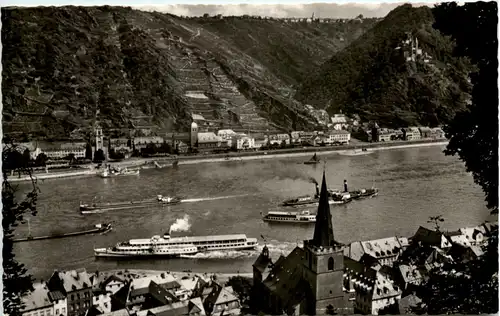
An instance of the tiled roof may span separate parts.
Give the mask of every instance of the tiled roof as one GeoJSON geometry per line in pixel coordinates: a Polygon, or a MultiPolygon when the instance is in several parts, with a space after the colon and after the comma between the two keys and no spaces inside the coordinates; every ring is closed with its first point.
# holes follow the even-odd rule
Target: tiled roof
{"type": "Polygon", "coordinates": [[[415,266],[411,265],[406,265],[402,264],[398,266],[398,268],[405,283],[417,282],[421,281],[423,277],[419,269],[415,266]]]}
{"type": "Polygon", "coordinates": [[[169,274],[157,274],[159,275],[154,275],[146,277],[141,278],[133,279],[130,286],[131,288],[131,296],[143,295],[148,292],[148,289],[151,282],[152,281],[161,286],[164,284],[176,281],[175,277],[169,274]]]}
{"type": "Polygon", "coordinates": [[[197,305],[187,299],[186,301],[177,302],[169,305],[166,305],[147,310],[137,312],[137,316],[144,316],[148,315],[161,316],[179,316],[190,315],[202,312],[202,311],[197,305]]]}
{"type": "Polygon", "coordinates": [[[118,282],[125,283],[125,281],[121,278],[114,274],[111,274],[110,276],[103,281],[102,286],[105,286],[112,281],[116,281],[118,282]]]}
{"type": "Polygon", "coordinates": [[[201,132],[203,133],[198,133],[198,143],[216,142],[220,142],[221,140],[221,138],[214,133],[212,132],[201,132]]]}
{"type": "Polygon", "coordinates": [[[471,245],[470,241],[468,239],[467,241],[466,235],[461,235],[462,234],[458,235],[448,236],[449,239],[452,243],[461,245],[466,247],[470,247],[471,245]]]}
{"type": "Polygon", "coordinates": [[[289,292],[294,290],[299,284],[302,274],[302,263],[305,257],[305,253],[303,249],[297,246],[285,259],[280,262],[277,262],[269,275],[264,282],[264,284],[267,288],[281,299],[284,305],[291,298],[288,294],[289,292]]]}
{"type": "Polygon", "coordinates": [[[60,300],[64,300],[66,298],[64,294],[62,292],[58,291],[52,291],[48,293],[49,298],[52,302],[60,300]]]}
{"type": "Polygon", "coordinates": [[[46,283],[34,283],[33,286],[34,290],[27,295],[22,297],[22,301],[24,302],[25,306],[23,310],[26,311],[47,307],[53,305],[49,299],[49,290],[45,284],[46,283]]]}
{"type": "Polygon", "coordinates": [[[121,310],[114,311],[107,313],[102,314],[99,316],[129,316],[132,314],[126,309],[119,309],[121,310]]]}
{"type": "Polygon", "coordinates": [[[397,285],[394,285],[394,282],[381,273],[377,273],[376,277],[376,281],[373,288],[372,300],[377,300],[391,297],[396,296],[402,294],[402,292],[397,285]]]}
{"type": "Polygon", "coordinates": [[[179,280],[178,283],[180,284],[181,288],[192,291],[193,290],[194,290],[198,282],[198,278],[196,277],[191,277],[193,278],[183,279],[179,280]]]}
{"type": "Polygon", "coordinates": [[[395,256],[399,254],[402,248],[397,237],[390,237],[376,240],[366,241],[362,241],[361,243],[366,254],[368,254],[378,259],[382,258],[395,256]]]}
{"type": "Polygon", "coordinates": [[[153,281],[151,281],[148,288],[148,293],[160,303],[163,305],[169,304],[170,303],[179,301],[179,299],[174,295],[168,291],[164,289],[153,281]]]}
{"type": "MultiPolygon", "coordinates": [[[[200,316],[205,316],[206,314],[201,298],[197,297],[198,298],[193,298],[189,300],[194,304],[194,305],[200,309],[200,316]]],[[[195,310],[193,307],[193,311],[195,310]]]]}
{"type": "Polygon", "coordinates": [[[350,134],[350,132],[349,131],[341,130],[332,130],[327,133],[331,135],[337,134],[346,135],[346,134],[350,134]]]}
{"type": "Polygon", "coordinates": [[[59,277],[62,282],[64,289],[67,293],[73,291],[91,287],[91,282],[87,273],[85,269],[78,269],[76,270],[55,272],[59,277]]]}
{"type": "Polygon", "coordinates": [[[238,297],[235,295],[231,286],[227,287],[225,287],[220,290],[215,302],[215,305],[224,304],[231,302],[238,301],[239,301],[238,297]]]}

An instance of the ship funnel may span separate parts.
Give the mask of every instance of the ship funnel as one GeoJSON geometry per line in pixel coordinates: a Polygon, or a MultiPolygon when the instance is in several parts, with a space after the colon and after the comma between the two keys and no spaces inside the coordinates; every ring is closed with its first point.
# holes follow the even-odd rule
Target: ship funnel
{"type": "Polygon", "coordinates": [[[315,184],[316,190],[316,195],[319,196],[320,194],[318,183],[315,184]]]}
{"type": "Polygon", "coordinates": [[[344,192],[348,192],[348,189],[347,180],[344,180],[344,192]]]}

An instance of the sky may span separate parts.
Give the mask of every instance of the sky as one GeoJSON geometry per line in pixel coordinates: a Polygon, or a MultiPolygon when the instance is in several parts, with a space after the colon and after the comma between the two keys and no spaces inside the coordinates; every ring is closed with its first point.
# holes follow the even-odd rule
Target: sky
{"type": "MultiPolygon", "coordinates": [[[[116,6],[129,6],[139,10],[164,12],[182,16],[200,16],[206,13],[213,15],[221,14],[226,15],[254,15],[276,17],[309,17],[314,13],[316,17],[325,18],[355,18],[361,14],[365,17],[383,17],[396,7],[404,3],[411,3],[416,6],[426,5],[431,7],[442,1],[424,0],[411,0],[399,2],[368,0],[357,0],[353,1],[343,0],[332,1],[296,0],[272,0],[268,1],[264,0],[245,1],[241,0],[109,0],[105,1],[101,0],[0,0],[0,6],[23,6],[27,7],[38,6],[55,6],[70,5],[93,6],[105,5],[116,6]]],[[[466,0],[458,3],[473,2],[473,0],[466,0]]]]}
{"type": "MultiPolygon", "coordinates": [[[[333,1],[295,1],[291,0],[271,1],[256,0],[258,1],[210,0],[148,0],[144,1],[138,0],[78,0],[0,0],[0,6],[50,6],[73,5],[94,6],[98,5],[123,6],[130,6],[139,10],[166,12],[177,15],[190,16],[200,16],[206,13],[213,15],[219,14],[226,15],[254,15],[278,17],[310,17],[314,12],[316,17],[329,18],[353,18],[361,14],[365,17],[383,17],[393,9],[406,2],[383,2],[364,0],[359,0],[351,2],[345,0],[333,1]]],[[[426,5],[433,6],[437,1],[419,0],[421,1],[405,1],[420,5],[426,5]]]]}

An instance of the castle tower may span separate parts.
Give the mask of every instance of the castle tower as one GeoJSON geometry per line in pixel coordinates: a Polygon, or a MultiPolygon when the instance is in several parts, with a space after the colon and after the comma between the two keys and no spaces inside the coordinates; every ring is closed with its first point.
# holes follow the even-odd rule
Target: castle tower
{"type": "Polygon", "coordinates": [[[198,125],[194,122],[193,121],[191,125],[190,136],[190,147],[193,148],[197,147],[198,137],[198,125]]]}
{"type": "Polygon", "coordinates": [[[342,245],[334,240],[333,224],[329,206],[328,195],[325,173],[324,171],[313,239],[304,241],[305,260],[303,263],[303,277],[311,286],[310,297],[306,298],[306,303],[301,308],[301,313],[310,315],[330,313],[344,309],[346,306],[343,289],[344,258],[342,245]]]}

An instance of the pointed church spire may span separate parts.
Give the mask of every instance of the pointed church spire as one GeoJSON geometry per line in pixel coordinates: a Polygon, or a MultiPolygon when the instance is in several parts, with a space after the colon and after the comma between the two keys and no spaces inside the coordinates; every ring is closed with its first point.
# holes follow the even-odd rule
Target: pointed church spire
{"type": "Polygon", "coordinates": [[[323,175],[322,184],[320,193],[319,204],[317,212],[314,235],[312,242],[312,245],[319,247],[321,246],[326,247],[333,246],[337,243],[334,240],[333,227],[329,204],[329,194],[327,189],[325,172],[324,170],[323,175]]]}

